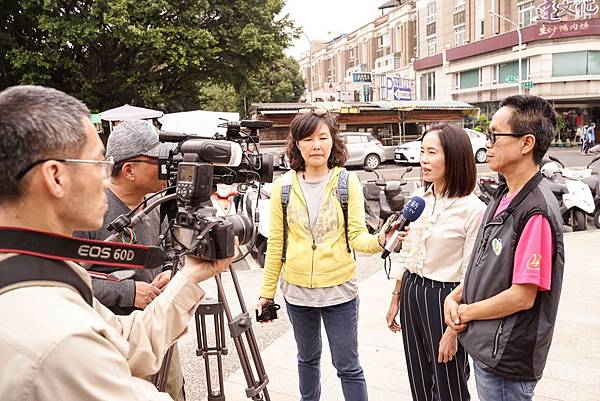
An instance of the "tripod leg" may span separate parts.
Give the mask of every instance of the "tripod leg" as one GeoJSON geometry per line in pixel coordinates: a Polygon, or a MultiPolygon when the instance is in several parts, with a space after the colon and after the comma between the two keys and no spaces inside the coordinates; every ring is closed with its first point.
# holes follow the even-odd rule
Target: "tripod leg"
{"type": "Polygon", "coordinates": [[[205,367],[208,401],[225,401],[223,372],[222,355],[228,354],[225,344],[223,313],[222,305],[219,301],[208,298],[204,298],[198,307],[195,314],[196,329],[198,344],[198,348],[196,354],[203,357],[205,363],[205,367]],[[215,331],[215,346],[211,348],[208,344],[206,325],[206,316],[213,315],[215,331]],[[212,384],[211,366],[209,357],[216,356],[217,362],[217,373],[219,384],[218,390],[213,389],[212,384]]]}
{"type": "Polygon", "coordinates": [[[216,276],[219,299],[223,306],[224,311],[229,323],[228,325],[237,351],[241,367],[247,383],[246,396],[254,401],[270,401],[270,397],[267,390],[268,378],[265,371],[255,338],[252,331],[252,322],[245,306],[235,271],[231,266],[230,271],[232,275],[235,288],[243,313],[233,318],[226,297],[220,275],[216,276]],[[243,342],[242,334],[245,333],[258,375],[258,379],[255,378],[247,352],[243,342]]]}

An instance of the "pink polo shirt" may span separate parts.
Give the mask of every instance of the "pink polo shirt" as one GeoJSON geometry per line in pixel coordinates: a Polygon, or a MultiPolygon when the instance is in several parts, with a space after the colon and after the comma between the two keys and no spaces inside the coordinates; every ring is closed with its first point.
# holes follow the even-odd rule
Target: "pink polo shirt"
{"type": "MultiPolygon", "coordinates": [[[[544,215],[534,215],[529,219],[524,228],[516,248],[514,261],[513,274],[513,284],[530,284],[538,286],[540,291],[549,291],[551,287],[551,279],[553,248],[553,243],[552,232],[548,221],[544,215]]],[[[494,218],[507,208],[516,194],[502,199],[495,213],[494,218]]]]}

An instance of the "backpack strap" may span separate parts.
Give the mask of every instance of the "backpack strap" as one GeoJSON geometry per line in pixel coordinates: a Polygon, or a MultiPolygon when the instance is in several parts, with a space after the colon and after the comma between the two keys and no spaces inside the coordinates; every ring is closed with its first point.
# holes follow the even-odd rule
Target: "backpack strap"
{"type": "Polygon", "coordinates": [[[53,281],[67,284],[75,288],[86,302],[93,307],[93,298],[91,289],[73,269],[62,261],[54,260],[28,255],[17,255],[0,262],[0,290],[8,286],[22,282],[37,281],[53,281]]]}
{"type": "Polygon", "coordinates": [[[351,253],[349,242],[348,233],[348,217],[349,195],[349,171],[342,167],[338,177],[337,196],[341,206],[343,214],[344,222],[345,233],[345,237],[347,248],[347,252],[351,253]]]}
{"type": "Polygon", "coordinates": [[[286,263],[287,243],[287,232],[288,228],[287,217],[287,207],[289,203],[291,194],[291,189],[293,181],[293,175],[294,171],[290,170],[282,176],[281,201],[282,210],[283,232],[283,238],[282,251],[281,262],[286,263]]]}

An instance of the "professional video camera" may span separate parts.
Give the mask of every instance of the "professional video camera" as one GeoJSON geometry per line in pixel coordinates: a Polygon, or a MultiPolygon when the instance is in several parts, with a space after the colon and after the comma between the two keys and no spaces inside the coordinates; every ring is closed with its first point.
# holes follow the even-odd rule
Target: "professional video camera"
{"type": "MultiPolygon", "coordinates": [[[[159,160],[159,178],[168,181],[167,189],[153,195],[128,213],[120,216],[109,225],[109,229],[116,232],[106,240],[111,241],[127,228],[142,222],[150,211],[161,205],[161,218],[168,216],[174,247],[180,251],[178,255],[191,254],[206,260],[215,260],[233,257],[235,253],[235,236],[241,246],[257,238],[254,223],[247,213],[219,217],[209,201],[218,183],[231,184],[235,183],[244,184],[258,181],[260,194],[260,183],[273,181],[273,159],[271,154],[261,155],[258,150],[258,129],[272,127],[271,121],[242,121],[237,122],[225,122],[219,126],[226,127],[226,134],[205,138],[177,133],[161,132],[159,136],[162,142],[176,142],[177,146],[165,160],[159,160]]],[[[267,385],[269,381],[260,354],[252,328],[250,316],[246,308],[235,269],[229,268],[242,313],[234,317],[231,312],[220,275],[216,276],[218,300],[205,298],[196,311],[195,315],[198,344],[197,354],[205,359],[205,370],[210,400],[224,400],[222,358],[228,352],[225,343],[223,313],[227,316],[229,330],[235,344],[247,384],[246,396],[254,401],[270,401],[267,385]],[[215,347],[207,346],[206,318],[212,316],[215,326],[215,347]],[[212,387],[209,357],[217,357],[219,385],[217,391],[212,387]],[[248,349],[242,340],[246,337],[248,349]]],[[[153,381],[159,390],[164,391],[172,353],[171,348],[164,359],[160,370],[153,381]]],[[[180,258],[174,258],[174,273],[180,258]]],[[[251,216],[259,216],[256,210],[251,216]]]]}
{"type": "Polygon", "coordinates": [[[159,135],[162,142],[178,142],[177,147],[166,160],[160,161],[162,178],[169,182],[169,186],[174,186],[177,202],[177,211],[174,218],[174,237],[178,243],[193,255],[209,260],[221,259],[234,256],[236,236],[241,246],[248,243],[256,236],[253,221],[247,215],[216,216],[216,209],[209,206],[210,198],[218,183],[228,184],[253,182],[273,182],[273,159],[271,154],[259,154],[258,149],[258,129],[272,127],[271,121],[227,121],[220,126],[227,128],[225,136],[216,134],[211,140],[193,136],[163,132],[159,135]]]}

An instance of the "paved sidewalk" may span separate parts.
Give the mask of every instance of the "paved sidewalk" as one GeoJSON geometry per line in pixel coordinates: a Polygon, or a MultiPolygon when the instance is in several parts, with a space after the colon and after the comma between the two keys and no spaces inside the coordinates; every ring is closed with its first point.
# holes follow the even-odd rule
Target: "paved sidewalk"
{"type": "MultiPolygon", "coordinates": [[[[544,377],[537,386],[535,400],[600,401],[600,230],[565,234],[566,261],[563,290],[554,339],[544,377]]],[[[359,350],[369,389],[370,401],[411,400],[401,335],[389,332],[383,320],[389,304],[391,283],[387,282],[382,273],[376,273],[360,283],[360,295],[359,350]]],[[[273,401],[298,401],[298,392],[295,342],[289,329],[261,352],[270,381],[268,388],[273,401]]],[[[322,360],[322,401],[343,401],[342,390],[334,369],[331,365],[328,347],[324,340],[324,354],[322,360]]],[[[245,401],[245,381],[241,370],[237,370],[226,379],[225,385],[227,401],[245,401]]],[[[473,376],[470,381],[472,399],[477,400],[473,376]]]]}

